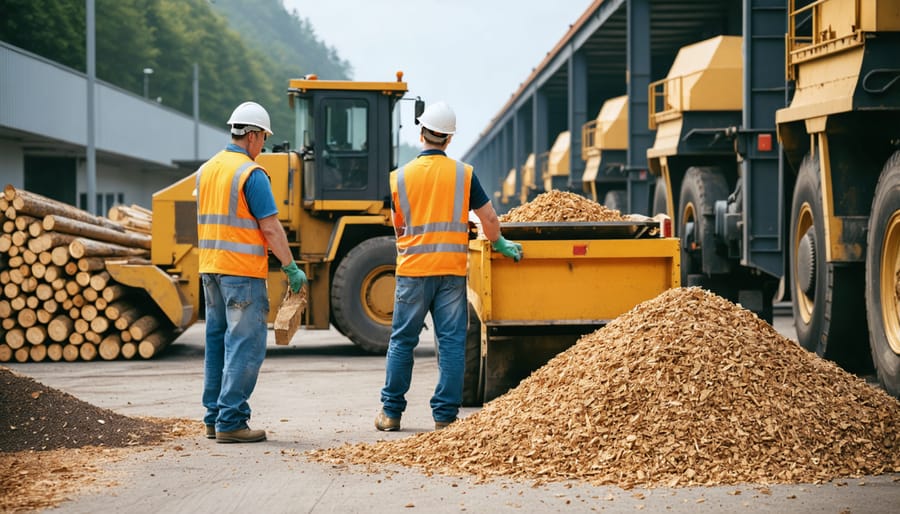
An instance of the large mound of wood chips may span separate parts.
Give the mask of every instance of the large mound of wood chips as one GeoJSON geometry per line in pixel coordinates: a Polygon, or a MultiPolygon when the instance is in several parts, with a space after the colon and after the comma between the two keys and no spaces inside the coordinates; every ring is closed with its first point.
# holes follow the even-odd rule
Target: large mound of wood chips
{"type": "Polygon", "coordinates": [[[587,335],[521,382],[519,386],[444,430],[373,444],[353,444],[309,452],[310,459],[326,462],[364,464],[382,463],[421,467],[428,474],[471,475],[483,480],[498,477],[545,482],[573,479],[628,488],[749,483],[804,483],[825,481],[839,477],[900,471],[900,402],[796,345],[749,311],[699,288],[678,288],[640,304],[605,327],[587,335]]]}
{"type": "Polygon", "coordinates": [[[500,221],[517,223],[530,222],[596,222],[621,221],[625,219],[618,210],[608,208],[591,200],[570,192],[552,190],[539,195],[529,202],[514,208],[507,213],[500,216],[500,221]]]}

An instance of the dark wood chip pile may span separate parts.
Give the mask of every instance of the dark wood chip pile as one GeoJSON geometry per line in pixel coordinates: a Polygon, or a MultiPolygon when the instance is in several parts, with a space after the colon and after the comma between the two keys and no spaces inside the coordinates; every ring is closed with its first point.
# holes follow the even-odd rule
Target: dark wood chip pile
{"type": "Polygon", "coordinates": [[[506,394],[485,405],[482,410],[442,430],[374,444],[354,444],[309,452],[310,459],[335,463],[373,464],[382,463],[420,467],[425,473],[474,476],[483,480],[498,477],[544,482],[576,479],[599,485],[617,485],[623,488],[758,483],[815,483],[839,477],[900,472],[900,404],[896,399],[798,346],[749,311],[700,288],[678,288],[640,304],[605,327],[587,335],[506,394]]]}
{"type": "Polygon", "coordinates": [[[94,406],[56,389],[48,387],[26,376],[18,374],[4,367],[0,367],[0,444],[0,453],[28,450],[43,451],[64,448],[80,448],[88,446],[123,447],[156,443],[162,438],[164,427],[151,421],[127,417],[106,409],[94,406]]]}

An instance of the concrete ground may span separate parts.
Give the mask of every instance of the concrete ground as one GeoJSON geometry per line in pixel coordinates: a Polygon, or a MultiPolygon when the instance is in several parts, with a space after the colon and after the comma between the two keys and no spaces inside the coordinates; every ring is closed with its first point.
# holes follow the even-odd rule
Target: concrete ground
{"type": "MultiPolygon", "coordinates": [[[[507,481],[478,484],[468,477],[425,476],[415,469],[397,468],[374,471],[312,463],[302,455],[307,450],[363,441],[404,437],[433,427],[428,401],[436,380],[436,364],[431,332],[426,331],[417,352],[410,402],[401,433],[381,433],[372,428],[379,405],[379,391],[384,379],[384,357],[365,355],[335,331],[299,331],[290,347],[276,347],[270,331],[270,349],[251,403],[254,413],[251,426],[268,430],[268,442],[229,446],[201,438],[186,440],[175,450],[162,448],[139,452],[112,466],[118,486],[74,498],[52,511],[68,513],[125,512],[133,513],[272,512],[347,513],[448,512],[674,512],[829,512],[834,513],[897,512],[900,507],[900,475],[843,479],[820,485],[763,486],[755,485],[639,490],[592,486],[577,482],[544,485],[507,481]]],[[[8,364],[10,368],[90,403],[132,416],[180,417],[200,420],[204,326],[199,322],[154,360],[8,364]]],[[[791,319],[778,316],[775,327],[792,337],[791,319]]]]}

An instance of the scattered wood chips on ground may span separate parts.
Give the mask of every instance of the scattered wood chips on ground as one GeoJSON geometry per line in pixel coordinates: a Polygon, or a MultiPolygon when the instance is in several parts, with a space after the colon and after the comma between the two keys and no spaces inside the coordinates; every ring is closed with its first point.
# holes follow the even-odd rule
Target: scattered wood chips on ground
{"type": "Polygon", "coordinates": [[[539,195],[529,202],[514,208],[507,213],[500,216],[500,222],[522,223],[535,222],[598,222],[621,221],[625,220],[620,211],[608,208],[591,200],[573,193],[553,190],[539,195]]]}
{"type": "Polygon", "coordinates": [[[403,439],[367,444],[354,444],[307,452],[310,460],[342,464],[393,464],[419,467],[426,473],[476,477],[480,480],[502,477],[541,483],[574,479],[600,485],[663,487],[749,483],[816,483],[840,477],[900,472],[900,402],[785,338],[753,313],[700,288],[678,288],[643,303],[563,351],[506,394],[486,404],[483,409],[439,431],[418,434],[403,439]]]}
{"type": "Polygon", "coordinates": [[[47,386],[7,368],[0,367],[0,478],[0,512],[23,512],[50,508],[74,496],[116,485],[118,477],[105,472],[104,466],[133,453],[193,434],[199,436],[203,425],[194,420],[127,417],[87,403],[66,393],[47,386]]]}

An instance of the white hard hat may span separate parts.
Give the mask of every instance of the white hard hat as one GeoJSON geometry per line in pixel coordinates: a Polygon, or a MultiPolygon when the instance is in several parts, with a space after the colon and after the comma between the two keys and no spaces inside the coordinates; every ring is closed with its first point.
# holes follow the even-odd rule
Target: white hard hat
{"type": "Polygon", "coordinates": [[[257,127],[265,131],[268,135],[272,135],[270,119],[269,115],[265,109],[257,103],[250,101],[241,104],[234,110],[227,123],[232,126],[232,134],[239,135],[245,134],[248,131],[244,129],[235,129],[234,125],[248,125],[257,127]]]}
{"type": "Polygon", "coordinates": [[[434,132],[445,134],[454,134],[456,130],[456,116],[452,109],[443,100],[438,102],[428,105],[418,120],[424,127],[434,132]]]}

